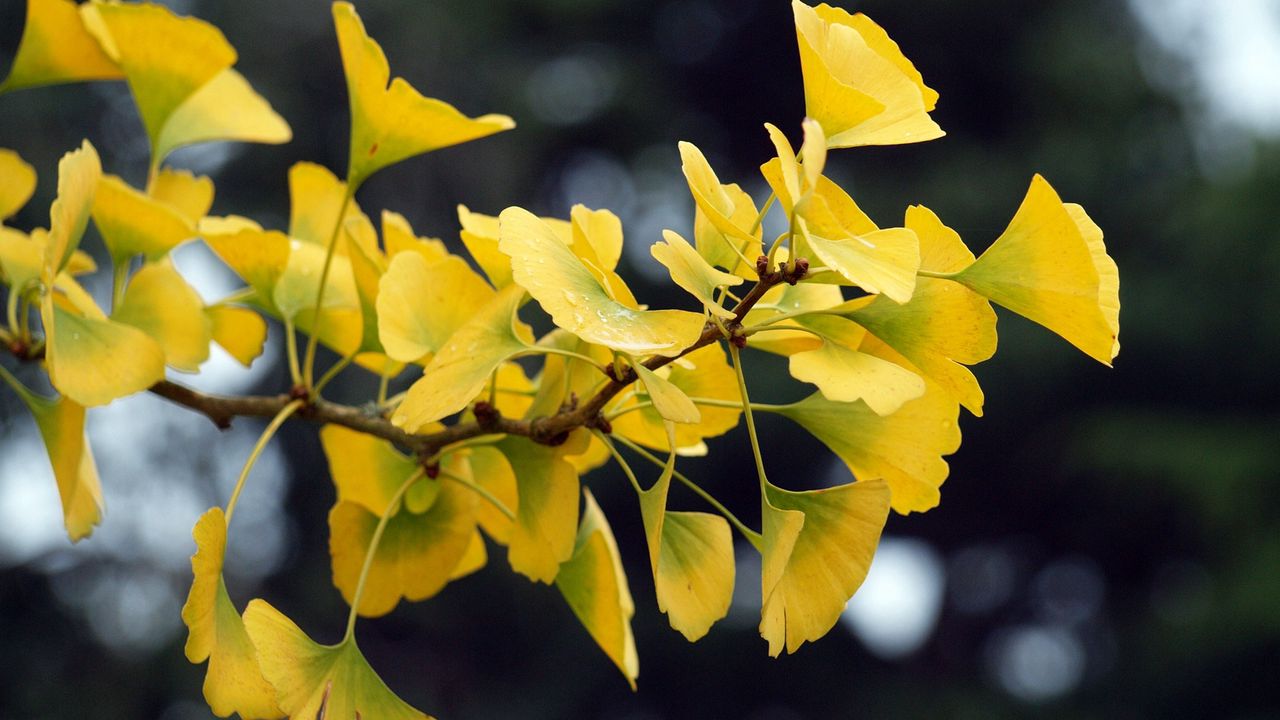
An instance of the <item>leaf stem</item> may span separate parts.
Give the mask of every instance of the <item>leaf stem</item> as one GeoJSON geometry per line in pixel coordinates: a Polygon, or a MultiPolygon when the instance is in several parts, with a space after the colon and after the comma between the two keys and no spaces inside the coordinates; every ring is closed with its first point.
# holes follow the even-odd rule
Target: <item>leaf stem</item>
{"type": "Polygon", "coordinates": [[[737,347],[730,343],[729,348],[732,362],[738,382],[741,399],[741,405],[744,411],[749,436],[762,492],[764,491],[767,480],[759,442],[752,412],[752,404],[750,403],[739,351],[737,347]]]}
{"type": "MultiPolygon", "coordinates": [[[[745,537],[754,544],[759,540],[760,534],[752,530],[747,526],[712,495],[682,473],[673,469],[673,476],[719,512],[745,537]]],[[[619,435],[615,439],[645,459],[658,466],[665,468],[665,462],[636,443],[619,435]]]]}
{"type": "MultiPolygon", "coordinates": [[[[630,466],[619,452],[611,440],[609,436],[598,430],[593,428],[592,433],[603,443],[629,480],[637,494],[641,494],[644,492],[636,476],[630,466]]],[[[666,463],[661,463],[664,467],[666,463]]]]}
{"type": "Polygon", "coordinates": [[[961,272],[953,272],[949,273],[943,272],[931,271],[923,269],[917,269],[917,275],[923,277],[954,280],[961,272]]]}
{"type": "Polygon", "coordinates": [[[440,477],[449,479],[469,489],[490,503],[508,519],[514,522],[516,518],[515,513],[503,503],[487,489],[471,480],[466,479],[442,469],[440,473],[440,477]]]}
{"type": "Polygon", "coordinates": [[[18,321],[18,303],[21,293],[15,288],[10,288],[6,305],[6,311],[8,326],[13,333],[20,333],[18,321]]]}
{"type": "Polygon", "coordinates": [[[776,192],[771,192],[765,202],[762,206],[749,232],[753,235],[761,228],[763,220],[771,207],[777,198],[776,192]]]}
{"type": "Polygon", "coordinates": [[[308,340],[302,372],[303,384],[310,386],[314,375],[314,365],[318,341],[323,322],[322,303],[336,248],[337,241],[343,226],[343,220],[355,192],[351,183],[347,181],[333,230],[327,244],[325,260],[322,269],[313,311],[313,321],[308,340]]]}
{"type": "Polygon", "coordinates": [[[227,526],[229,526],[240,496],[249,474],[267,445],[274,435],[287,419],[303,406],[304,402],[300,400],[295,400],[284,406],[263,431],[242,468],[228,503],[225,515],[227,526]]]}
{"type": "Polygon", "coordinates": [[[112,297],[112,314],[118,311],[123,301],[130,267],[130,262],[126,259],[120,259],[113,264],[112,297]]]}
{"type": "Polygon", "coordinates": [[[608,376],[608,372],[593,358],[584,354],[579,353],[565,349],[552,346],[526,345],[527,350],[532,353],[554,355],[558,355],[579,360],[584,362],[608,376]]]}
{"type": "Polygon", "coordinates": [[[380,377],[376,400],[377,405],[382,406],[386,404],[387,400],[387,395],[390,379],[390,375],[383,367],[383,371],[379,373],[380,377]]]}
{"type": "Polygon", "coordinates": [[[283,322],[285,331],[286,351],[291,379],[293,384],[296,386],[302,385],[302,378],[299,363],[296,331],[291,320],[286,317],[283,322]]]}
{"type": "Polygon", "coordinates": [[[368,575],[380,541],[390,517],[395,513],[402,498],[408,489],[425,475],[425,468],[419,468],[408,477],[397,490],[388,503],[386,508],[382,514],[371,538],[352,599],[345,633],[342,642],[347,642],[353,637],[355,624],[358,613],[358,609],[365,587],[368,575]]]}

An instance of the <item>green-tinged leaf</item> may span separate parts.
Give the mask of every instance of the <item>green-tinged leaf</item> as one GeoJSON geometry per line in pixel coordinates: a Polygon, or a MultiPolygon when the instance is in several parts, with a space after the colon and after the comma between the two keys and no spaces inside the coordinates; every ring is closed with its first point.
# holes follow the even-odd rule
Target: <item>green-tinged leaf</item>
{"type": "MultiPolygon", "coordinates": [[[[334,232],[345,198],[348,202],[341,220],[344,227],[356,217],[369,222],[355,201],[347,198],[347,185],[324,166],[310,162],[299,162],[290,167],[288,178],[290,199],[290,218],[288,235],[292,238],[311,244],[326,248],[334,232]]],[[[339,245],[335,250],[344,255],[343,248],[339,245]]]]}
{"type": "Polygon", "coordinates": [[[337,492],[338,501],[351,503],[362,507],[376,519],[384,513],[401,485],[420,468],[412,458],[398,452],[390,442],[342,426],[329,424],[320,429],[320,438],[337,492]]]}
{"type": "Polygon", "coordinates": [[[672,230],[664,230],[664,242],[655,243],[651,248],[651,255],[669,270],[672,280],[699,300],[708,311],[725,319],[733,318],[735,313],[716,302],[715,293],[718,288],[735,286],[742,283],[742,278],[715,269],[683,238],[672,230]]]}
{"type": "MultiPolygon", "coordinates": [[[[656,372],[660,376],[665,374],[665,382],[682,391],[687,398],[707,398],[731,402],[741,402],[734,372],[727,362],[724,351],[718,343],[713,343],[686,355],[656,372]]],[[[696,406],[701,419],[693,424],[680,423],[675,425],[677,449],[697,447],[704,439],[721,435],[737,425],[741,414],[741,407],[696,406]]],[[[636,410],[631,410],[614,418],[612,422],[615,433],[656,450],[666,450],[668,446],[662,415],[652,406],[636,410]]],[[[611,414],[634,407],[652,398],[637,394],[624,397],[609,408],[611,414]]]]}
{"type": "Polygon", "coordinates": [[[561,568],[554,581],[575,614],[599,646],[622,672],[634,691],[639,662],[630,622],[635,610],[614,536],[604,515],[589,490],[584,489],[584,511],[572,556],[561,568]]]}
{"type": "Polygon", "coordinates": [[[211,179],[206,176],[198,176],[187,170],[175,169],[166,167],[161,169],[153,179],[148,190],[150,196],[176,209],[193,227],[204,219],[212,205],[216,189],[211,179]]]}
{"type": "MultiPolygon", "coordinates": [[[[415,513],[406,506],[386,510],[394,513],[388,521],[370,566],[357,613],[367,617],[381,616],[394,609],[402,597],[409,601],[419,601],[433,596],[443,589],[470,546],[475,525],[475,513],[478,495],[453,481],[425,479],[427,483],[438,484],[438,494],[425,512],[415,513]]],[[[380,518],[361,503],[340,500],[329,513],[330,547],[334,583],[348,603],[352,602],[369,546],[380,518]]]]}
{"type": "MultiPolygon", "coordinates": [[[[507,360],[527,350],[527,345],[521,336],[529,333],[515,315],[524,295],[523,288],[512,286],[505,289],[476,311],[474,317],[454,333],[427,366],[422,377],[410,388],[406,397],[392,416],[393,423],[409,432],[418,432],[423,426],[464,409],[483,389],[493,371],[507,360]]],[[[408,253],[397,257],[411,257],[408,253]]]]}
{"type": "MultiPolygon", "coordinates": [[[[744,325],[751,326],[765,322],[782,313],[797,313],[826,310],[841,305],[844,300],[839,287],[833,285],[815,284],[804,282],[796,285],[781,285],[770,289],[744,319],[744,325]]],[[[776,330],[752,335],[749,343],[752,348],[786,356],[799,352],[818,348],[823,343],[821,339],[808,332],[787,330],[776,330]]],[[[794,318],[771,323],[770,327],[785,328],[798,326],[802,324],[794,318]]]]}
{"type": "Polygon", "coordinates": [[[131,278],[120,307],[115,310],[112,317],[115,321],[138,328],[158,342],[164,353],[166,364],[181,371],[196,373],[209,355],[209,346],[213,336],[211,323],[207,317],[202,299],[178,272],[170,259],[146,264],[131,278]]]}
{"type": "Polygon", "coordinates": [[[801,401],[778,408],[778,412],[801,425],[840,457],[859,481],[884,478],[892,492],[892,508],[899,513],[928,510],[938,504],[940,486],[948,475],[948,466],[941,456],[955,452],[959,448],[958,405],[936,385],[927,384],[925,395],[904,404],[898,411],[886,417],[879,416],[863,402],[847,403],[832,402],[816,393],[801,401]]]}
{"type": "Polygon", "coordinates": [[[433,353],[439,352],[458,329],[474,316],[476,309],[482,307],[494,297],[494,290],[459,257],[451,255],[431,264],[421,254],[410,252],[394,256],[380,282],[377,303],[379,336],[388,356],[402,362],[416,362],[433,353]]]}
{"type": "Polygon", "coordinates": [[[46,361],[51,382],[58,391],[82,405],[96,407],[147,388],[164,378],[165,357],[161,346],[142,331],[124,324],[99,318],[79,315],[55,304],[52,295],[47,295],[42,305],[42,319],[46,332],[46,361]]]}
{"type": "Polygon", "coordinates": [[[213,141],[228,141],[267,144],[280,144],[289,142],[292,138],[291,127],[250,84],[240,73],[233,69],[227,68],[217,74],[177,106],[166,120],[158,138],[153,152],[156,158],[163,158],[179,147],[213,141]]]}
{"type": "Polygon", "coordinates": [[[91,80],[109,80],[124,77],[116,63],[104,53],[100,45],[86,29],[78,11],[77,4],[71,0],[28,0],[26,19],[22,35],[7,78],[0,85],[0,92],[25,88],[91,80]]]}
{"type": "Polygon", "coordinates": [[[668,614],[671,626],[693,642],[704,636],[713,624],[727,614],[732,599],[735,576],[735,567],[731,529],[723,517],[699,512],[667,511],[667,501],[675,457],[673,453],[657,482],[640,494],[640,504],[659,610],[668,614]]]}
{"type": "Polygon", "coordinates": [[[190,220],[176,208],[131,187],[115,175],[106,175],[99,181],[93,205],[93,219],[113,260],[117,264],[126,262],[139,253],[152,261],[159,260],[181,243],[195,236],[195,229],[190,220]]]}
{"type": "Polygon", "coordinates": [[[578,502],[579,480],[577,471],[564,457],[565,447],[549,447],[537,444],[523,437],[508,436],[496,446],[505,456],[515,474],[517,489],[516,521],[511,531],[508,548],[508,559],[512,569],[537,582],[550,583],[555,579],[562,563],[569,559],[574,550],[574,536],[578,521],[578,502]]]}
{"type": "MultiPolygon", "coordinates": [[[[488,446],[473,447],[469,457],[473,480],[509,510],[515,510],[518,505],[518,493],[516,475],[506,457],[499,449],[488,446]]],[[[512,520],[492,503],[485,501],[477,506],[476,517],[481,528],[498,543],[506,546],[509,542],[514,524],[512,520]]]]}
{"type": "Polygon", "coordinates": [[[36,187],[37,176],[33,167],[24,161],[18,153],[10,149],[0,148],[0,221],[7,219],[23,207],[30,198],[36,187]]]}
{"type": "Polygon", "coordinates": [[[794,492],[766,484],[765,491],[768,498],[766,515],[799,513],[803,519],[793,541],[787,526],[787,537],[779,541],[781,547],[771,548],[766,532],[766,564],[774,568],[785,554],[785,563],[773,584],[764,588],[760,633],[768,641],[770,655],[776,657],[784,647],[791,654],[804,642],[820,639],[835,625],[848,601],[865,579],[889,511],[889,488],[883,481],[856,482],[816,491],[794,492]]]}
{"type": "Polygon", "coordinates": [[[575,254],[565,246],[548,225],[523,209],[512,207],[502,212],[500,249],[512,259],[514,281],[526,289],[550,315],[557,325],[585,340],[623,353],[675,355],[696,341],[701,333],[704,321],[701,314],[675,310],[642,311],[629,308],[611,297],[599,281],[575,254]]]}
{"type": "Polygon", "coordinates": [[[664,419],[678,423],[697,423],[701,421],[701,416],[698,408],[678,386],[636,362],[633,366],[656,412],[664,419]]]}
{"type": "Polygon", "coordinates": [[[263,676],[255,648],[246,631],[244,622],[229,597],[222,574],[227,536],[226,520],[222,509],[215,507],[203,514],[192,531],[198,549],[191,559],[194,578],[181,616],[189,631],[185,651],[188,661],[197,664],[208,660],[209,664],[204,683],[204,696],[214,714],[226,718],[234,713],[247,718],[279,718],[285,716],[275,702],[275,691],[263,676]]]}
{"type": "Polygon", "coordinates": [[[418,154],[484,137],[514,127],[514,120],[504,115],[486,115],[476,118],[467,117],[445,102],[423,96],[400,77],[391,80],[388,62],[381,48],[367,33],[353,6],[345,1],[333,4],[333,15],[346,77],[352,120],[348,181],[357,186],[378,170],[418,154]]]}
{"type": "Polygon", "coordinates": [[[294,623],[265,601],[256,599],[250,602],[244,614],[245,625],[259,656],[263,674],[276,690],[279,707],[291,718],[310,720],[314,718],[360,718],[384,720],[427,720],[428,716],[414,709],[394,694],[376,674],[350,637],[337,645],[327,646],[316,644],[294,623]]]}

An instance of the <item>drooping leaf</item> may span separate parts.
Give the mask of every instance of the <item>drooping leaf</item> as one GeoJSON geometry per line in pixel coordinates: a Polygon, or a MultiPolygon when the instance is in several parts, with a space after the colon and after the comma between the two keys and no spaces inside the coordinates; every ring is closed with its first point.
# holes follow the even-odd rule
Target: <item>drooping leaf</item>
{"type": "Polygon", "coordinates": [[[14,382],[13,388],[31,411],[46,447],[59,493],[68,537],[74,543],[91,534],[94,527],[100,523],[104,505],[99,477],[85,430],[85,408],[66,397],[45,398],[14,382]]]}
{"type": "Polygon", "coordinates": [[[166,364],[182,371],[196,373],[209,355],[209,346],[212,339],[212,326],[205,314],[203,300],[178,272],[169,258],[144,265],[131,279],[120,307],[114,310],[112,317],[115,321],[138,328],[158,342],[164,353],[166,364]]]}
{"type": "Polygon", "coordinates": [[[701,419],[699,409],[679,387],[657,373],[646,368],[641,363],[635,363],[633,366],[656,412],[666,420],[678,423],[698,423],[701,419]]]}
{"type": "Polygon", "coordinates": [[[634,691],[639,662],[630,623],[635,611],[615,539],[607,520],[589,490],[584,489],[584,510],[572,556],[561,568],[554,581],[575,614],[599,646],[622,672],[634,691]]]}
{"type": "Polygon", "coordinates": [[[529,291],[557,325],[587,341],[629,354],[647,354],[676,355],[699,338],[703,325],[702,314],[673,310],[642,311],[632,309],[613,299],[578,257],[558,239],[552,229],[534,215],[520,208],[512,207],[502,212],[500,250],[511,258],[514,281],[529,291]]]}
{"type": "Polygon", "coordinates": [[[429,720],[428,716],[414,709],[394,694],[372,669],[351,637],[333,646],[320,645],[311,640],[298,626],[265,601],[256,598],[250,602],[244,614],[244,624],[257,651],[263,674],[276,690],[279,707],[291,718],[310,720],[314,718],[363,718],[385,720],[429,720]]]}
{"type": "Polygon", "coordinates": [[[761,227],[757,224],[758,212],[750,196],[735,184],[722,184],[701,151],[693,143],[679,142],[683,171],[696,205],[695,238],[698,253],[711,264],[731,270],[736,275],[753,279],[756,275],[753,264],[742,260],[739,253],[751,262],[761,254],[761,227]]]}
{"type": "Polygon", "coordinates": [[[33,167],[24,161],[18,153],[10,149],[0,148],[0,221],[7,219],[23,207],[30,198],[36,187],[37,176],[33,167]]]}
{"type": "MultiPolygon", "coordinates": [[[[497,447],[481,446],[472,449],[469,459],[474,481],[492,495],[508,509],[514,511],[518,505],[518,493],[515,473],[505,455],[497,447]]],[[[489,502],[481,502],[477,507],[476,514],[477,520],[481,528],[498,543],[505,545],[509,543],[514,522],[489,502]]]]}
{"type": "Polygon", "coordinates": [[[655,243],[651,248],[651,255],[667,268],[674,282],[698,299],[708,311],[725,319],[734,318],[734,313],[717,302],[715,297],[716,289],[741,285],[742,278],[715,269],[683,238],[672,230],[664,230],[664,242],[655,243]]]}
{"type": "Polygon", "coordinates": [[[425,368],[423,376],[410,388],[406,397],[391,417],[393,423],[409,432],[417,432],[425,425],[460,411],[483,390],[492,372],[508,359],[527,351],[528,347],[521,336],[528,334],[527,328],[520,323],[515,314],[524,296],[523,288],[513,286],[505,289],[476,311],[474,317],[454,333],[425,368]]]}
{"type": "Polygon", "coordinates": [[[1101,231],[1079,205],[1063,203],[1044,177],[1035,175],[1026,196],[1006,231],[974,262],[953,278],[994,302],[1046,327],[1108,367],[1118,352],[1118,272],[1115,262],[1106,253],[1101,231]]]}
{"type": "Polygon", "coordinates": [[[889,511],[890,488],[882,481],[850,483],[821,490],[802,492],[787,491],[770,484],[764,486],[769,506],[777,513],[800,513],[803,520],[793,540],[789,535],[782,544],[790,547],[771,548],[766,540],[766,565],[775,566],[784,555],[785,562],[774,583],[765,586],[760,631],[769,644],[769,655],[776,657],[784,647],[791,654],[804,642],[820,639],[835,625],[848,601],[865,579],[889,511]]]}
{"type": "Polygon", "coordinates": [[[508,546],[508,559],[512,569],[537,582],[550,583],[555,579],[562,563],[569,559],[574,550],[574,536],[578,521],[578,501],[579,479],[577,471],[564,458],[565,448],[540,445],[522,437],[508,436],[496,446],[504,454],[516,476],[517,494],[516,522],[512,528],[508,546]]]}
{"type": "Polygon", "coordinates": [[[843,9],[822,5],[812,8],[797,0],[792,0],[803,75],[807,115],[821,123],[831,148],[929,141],[945,134],[928,115],[936,103],[937,93],[925,86],[919,73],[882,29],[863,14],[851,15],[843,9]]]}
{"type": "Polygon", "coordinates": [[[100,45],[86,29],[81,19],[76,3],[71,0],[28,0],[26,19],[22,35],[8,75],[0,87],[0,92],[40,86],[91,80],[109,80],[124,77],[116,63],[104,53],[100,45]]]}
{"type": "Polygon", "coordinates": [[[955,452],[959,448],[958,405],[945,392],[927,383],[925,395],[906,403],[896,412],[886,417],[879,416],[863,402],[845,403],[832,402],[816,393],[798,402],[778,408],[778,412],[801,425],[840,457],[859,481],[867,481],[882,478],[889,484],[893,509],[900,513],[928,510],[938,504],[940,486],[948,475],[948,466],[941,456],[955,452]]]}
{"type": "Polygon", "coordinates": [[[474,119],[467,117],[445,102],[423,96],[402,78],[391,79],[388,62],[381,48],[367,33],[353,6],[345,1],[333,4],[333,15],[346,76],[352,120],[349,168],[346,179],[356,187],[378,170],[418,154],[487,136],[514,127],[514,120],[504,115],[485,115],[474,119]]]}
{"type": "MultiPolygon", "coordinates": [[[[433,596],[443,589],[470,546],[475,525],[476,493],[452,481],[423,479],[438,486],[438,494],[425,512],[415,513],[405,506],[383,510],[393,513],[385,528],[370,565],[358,613],[367,617],[381,616],[394,609],[402,597],[409,601],[419,601],[433,596]]],[[[334,583],[348,603],[352,602],[371,539],[380,518],[361,503],[340,500],[329,513],[330,547],[334,583]]]]}
{"type": "Polygon", "coordinates": [[[279,718],[285,716],[275,702],[275,690],[265,679],[253,644],[228,594],[222,574],[227,536],[226,519],[221,508],[215,507],[204,513],[197,522],[192,533],[198,547],[191,560],[194,579],[182,611],[182,618],[188,629],[185,653],[189,661],[197,664],[208,660],[209,664],[204,683],[204,696],[214,714],[224,718],[236,713],[243,717],[258,718],[279,718]]]}
{"type": "Polygon", "coordinates": [[[693,643],[704,636],[713,624],[727,614],[733,595],[735,568],[731,530],[724,518],[706,513],[667,510],[667,501],[675,456],[673,452],[657,483],[640,494],[640,504],[659,610],[668,614],[670,625],[693,643]]]}

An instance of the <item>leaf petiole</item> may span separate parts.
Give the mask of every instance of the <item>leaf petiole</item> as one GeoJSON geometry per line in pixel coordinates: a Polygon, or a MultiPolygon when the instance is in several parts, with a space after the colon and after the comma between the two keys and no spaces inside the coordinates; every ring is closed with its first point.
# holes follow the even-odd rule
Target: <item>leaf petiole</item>
{"type": "Polygon", "coordinates": [[[487,501],[492,505],[508,519],[514,522],[516,518],[515,513],[503,503],[487,489],[471,480],[466,479],[456,475],[446,470],[441,470],[440,477],[449,479],[469,489],[487,501]]]}
{"type": "Polygon", "coordinates": [[[240,496],[249,474],[270,440],[287,419],[304,405],[304,401],[300,399],[291,402],[283,407],[270,422],[260,436],[245,463],[238,478],[228,503],[225,515],[228,528],[240,496]]]}
{"type": "Polygon", "coordinates": [[[403,482],[391,498],[382,514],[371,538],[352,599],[345,633],[342,642],[345,643],[353,638],[358,609],[365,587],[369,571],[378,546],[390,518],[397,510],[401,500],[409,488],[416,482],[425,476],[425,468],[420,467],[403,482]]]}

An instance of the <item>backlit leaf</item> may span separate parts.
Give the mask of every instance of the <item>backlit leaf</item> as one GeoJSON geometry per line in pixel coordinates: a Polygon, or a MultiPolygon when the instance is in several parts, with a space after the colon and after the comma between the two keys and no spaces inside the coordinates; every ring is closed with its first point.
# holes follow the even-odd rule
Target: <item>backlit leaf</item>
{"type": "Polygon", "coordinates": [[[81,19],[76,3],[71,0],[28,0],[26,19],[22,35],[7,78],[0,85],[0,92],[40,86],[91,80],[109,80],[123,77],[122,72],[115,62],[104,53],[100,45],[86,29],[81,19]]]}
{"type": "Polygon", "coordinates": [[[205,315],[208,320],[212,339],[241,364],[247,367],[262,354],[267,337],[267,326],[265,320],[257,313],[247,308],[224,305],[205,307],[205,315]]]}
{"type": "Polygon", "coordinates": [[[326,646],[315,643],[294,623],[265,601],[256,599],[250,602],[244,614],[244,623],[258,653],[263,674],[276,690],[279,707],[291,718],[311,720],[315,718],[360,718],[384,720],[427,720],[428,716],[414,709],[395,695],[375,673],[356,645],[354,638],[348,638],[336,645],[326,646]]]}
{"type": "Polygon", "coordinates": [[[584,489],[584,510],[572,557],[562,566],[555,580],[557,586],[576,615],[600,647],[622,672],[634,691],[639,662],[630,623],[635,611],[615,539],[606,519],[589,490],[584,489]]]}
{"type": "Polygon", "coordinates": [[[389,357],[404,362],[416,362],[444,347],[449,338],[495,295],[494,290],[459,257],[451,255],[431,264],[421,254],[410,252],[394,256],[380,282],[377,304],[379,337],[389,357]]]}
{"type": "Polygon", "coordinates": [[[651,255],[668,269],[673,281],[700,301],[707,310],[725,319],[733,318],[735,313],[716,302],[715,293],[718,288],[735,286],[742,283],[742,278],[715,269],[683,238],[672,230],[664,230],[664,242],[655,243],[651,248],[651,255]]]}
{"type": "Polygon", "coordinates": [[[198,176],[187,170],[175,169],[166,167],[161,169],[156,175],[148,190],[148,195],[174,208],[194,226],[206,216],[213,203],[215,189],[212,180],[206,176],[198,176]]]}
{"type": "MultiPolygon", "coordinates": [[[[339,221],[338,217],[348,186],[324,166],[309,162],[299,162],[290,167],[288,178],[290,199],[290,219],[288,236],[326,249],[339,221]]],[[[354,218],[367,219],[353,199],[349,199],[341,221],[344,227],[354,218]]],[[[345,254],[342,247],[338,245],[337,250],[345,254]]]]}
{"type": "Polygon", "coordinates": [[[164,377],[165,355],[159,344],[142,331],[124,324],[95,317],[82,316],[64,309],[54,303],[52,295],[47,295],[42,305],[42,319],[46,332],[46,360],[51,382],[56,389],[81,405],[92,406],[104,405],[115,399],[146,389],[164,377]]]}
{"type": "Polygon", "coordinates": [[[433,150],[484,137],[514,127],[514,120],[504,115],[485,115],[474,119],[467,117],[445,102],[423,96],[400,77],[391,80],[388,62],[380,46],[369,37],[353,6],[345,1],[333,4],[333,15],[346,76],[352,120],[348,181],[357,186],[376,171],[410,157],[433,150]]]}
{"type": "Polygon", "coordinates": [[[875,413],[884,416],[896,412],[904,402],[921,396],[925,390],[925,382],[920,376],[910,370],[870,354],[861,352],[857,349],[866,331],[840,318],[826,318],[849,325],[856,343],[844,344],[828,337],[819,348],[790,355],[789,369],[792,376],[799,380],[817,385],[824,397],[835,402],[851,402],[862,399],[875,413]]]}
{"type": "Polygon", "coordinates": [[[213,141],[228,141],[273,144],[288,143],[292,138],[292,131],[288,124],[238,71],[227,67],[214,76],[175,108],[166,120],[157,140],[154,153],[157,158],[163,158],[179,147],[213,141]]]}
{"type": "Polygon", "coordinates": [[[157,341],[164,352],[166,364],[179,370],[195,373],[209,355],[209,345],[212,339],[212,327],[204,312],[204,304],[200,297],[178,272],[169,258],[160,261],[146,264],[131,278],[120,307],[114,310],[112,317],[115,321],[138,328],[157,341]]]}
{"type": "Polygon", "coordinates": [[[194,578],[181,616],[189,631],[184,652],[191,663],[210,662],[204,683],[204,696],[215,716],[226,717],[234,713],[251,718],[278,718],[284,716],[275,702],[275,691],[263,676],[255,648],[246,631],[244,622],[229,597],[222,574],[227,536],[226,520],[221,508],[215,507],[203,514],[192,531],[198,549],[191,559],[194,578]]]}
{"type": "Polygon", "coordinates": [[[93,219],[115,263],[124,263],[139,253],[152,261],[159,260],[182,242],[195,236],[195,229],[189,219],[176,208],[131,187],[116,176],[108,175],[100,179],[93,204],[93,219]]]}

